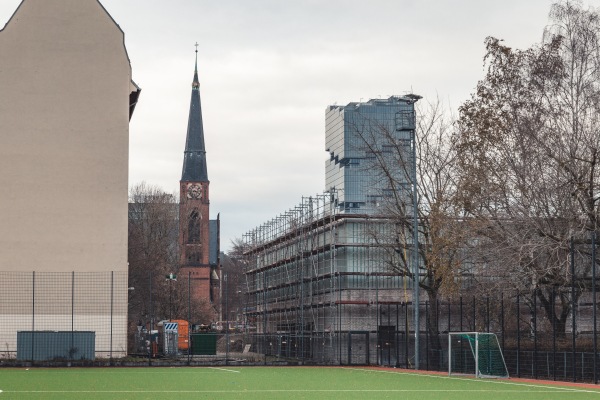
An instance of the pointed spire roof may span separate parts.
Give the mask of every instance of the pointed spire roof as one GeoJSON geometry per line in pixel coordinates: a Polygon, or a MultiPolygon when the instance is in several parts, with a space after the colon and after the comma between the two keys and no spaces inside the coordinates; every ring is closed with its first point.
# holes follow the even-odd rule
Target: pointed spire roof
{"type": "Polygon", "coordinates": [[[183,168],[181,182],[208,182],[208,178],[206,160],[206,153],[205,148],[201,106],[199,89],[200,87],[198,76],[197,61],[198,51],[197,49],[198,45],[196,42],[196,58],[189,113],[186,144],[184,154],[183,168]]]}

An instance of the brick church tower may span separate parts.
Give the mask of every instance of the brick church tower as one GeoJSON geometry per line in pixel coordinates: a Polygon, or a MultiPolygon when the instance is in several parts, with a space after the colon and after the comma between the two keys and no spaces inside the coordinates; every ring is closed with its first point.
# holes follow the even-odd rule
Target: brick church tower
{"type": "Polygon", "coordinates": [[[209,221],[209,188],[200,96],[200,88],[197,65],[197,48],[196,59],[191,98],[182,173],[180,184],[179,226],[179,245],[180,251],[179,276],[184,279],[190,276],[192,295],[196,300],[204,301],[211,305],[215,313],[212,318],[217,318],[219,311],[220,274],[219,255],[219,219],[209,221]]]}

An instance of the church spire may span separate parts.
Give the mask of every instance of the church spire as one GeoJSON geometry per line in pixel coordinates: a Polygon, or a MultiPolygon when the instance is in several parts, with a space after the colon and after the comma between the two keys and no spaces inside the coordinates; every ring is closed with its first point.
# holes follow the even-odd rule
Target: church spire
{"type": "Polygon", "coordinates": [[[205,148],[201,105],[200,98],[198,73],[197,64],[198,51],[197,49],[198,45],[196,42],[196,58],[189,113],[186,144],[184,154],[184,161],[181,182],[208,182],[208,178],[206,160],[206,153],[205,148]]]}
{"type": "Polygon", "coordinates": [[[198,76],[197,64],[198,52],[198,44],[196,41],[195,48],[196,46],[195,54],[196,52],[195,64],[195,68],[194,77],[192,85],[193,89],[199,90],[199,85],[200,87],[198,76]]]}

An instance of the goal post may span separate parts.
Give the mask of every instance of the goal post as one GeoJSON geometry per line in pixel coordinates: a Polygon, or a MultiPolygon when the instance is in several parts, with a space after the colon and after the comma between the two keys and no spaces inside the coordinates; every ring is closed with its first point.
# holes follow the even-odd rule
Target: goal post
{"type": "Polygon", "coordinates": [[[452,332],[448,334],[448,369],[449,375],[474,375],[478,378],[508,378],[509,376],[503,354],[497,337],[494,333],[472,332],[452,332]]]}

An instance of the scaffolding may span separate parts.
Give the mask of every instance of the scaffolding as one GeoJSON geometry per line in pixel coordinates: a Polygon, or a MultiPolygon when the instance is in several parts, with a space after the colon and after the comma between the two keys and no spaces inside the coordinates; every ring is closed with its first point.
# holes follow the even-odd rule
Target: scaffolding
{"type": "Polygon", "coordinates": [[[246,318],[262,339],[257,345],[264,354],[323,364],[381,364],[394,366],[408,364],[408,355],[399,360],[400,343],[407,342],[409,278],[400,273],[391,271],[384,261],[384,254],[374,238],[373,231],[384,229],[389,220],[369,215],[345,214],[337,208],[337,193],[333,191],[303,198],[300,204],[252,230],[244,235],[246,263],[246,318]]]}

